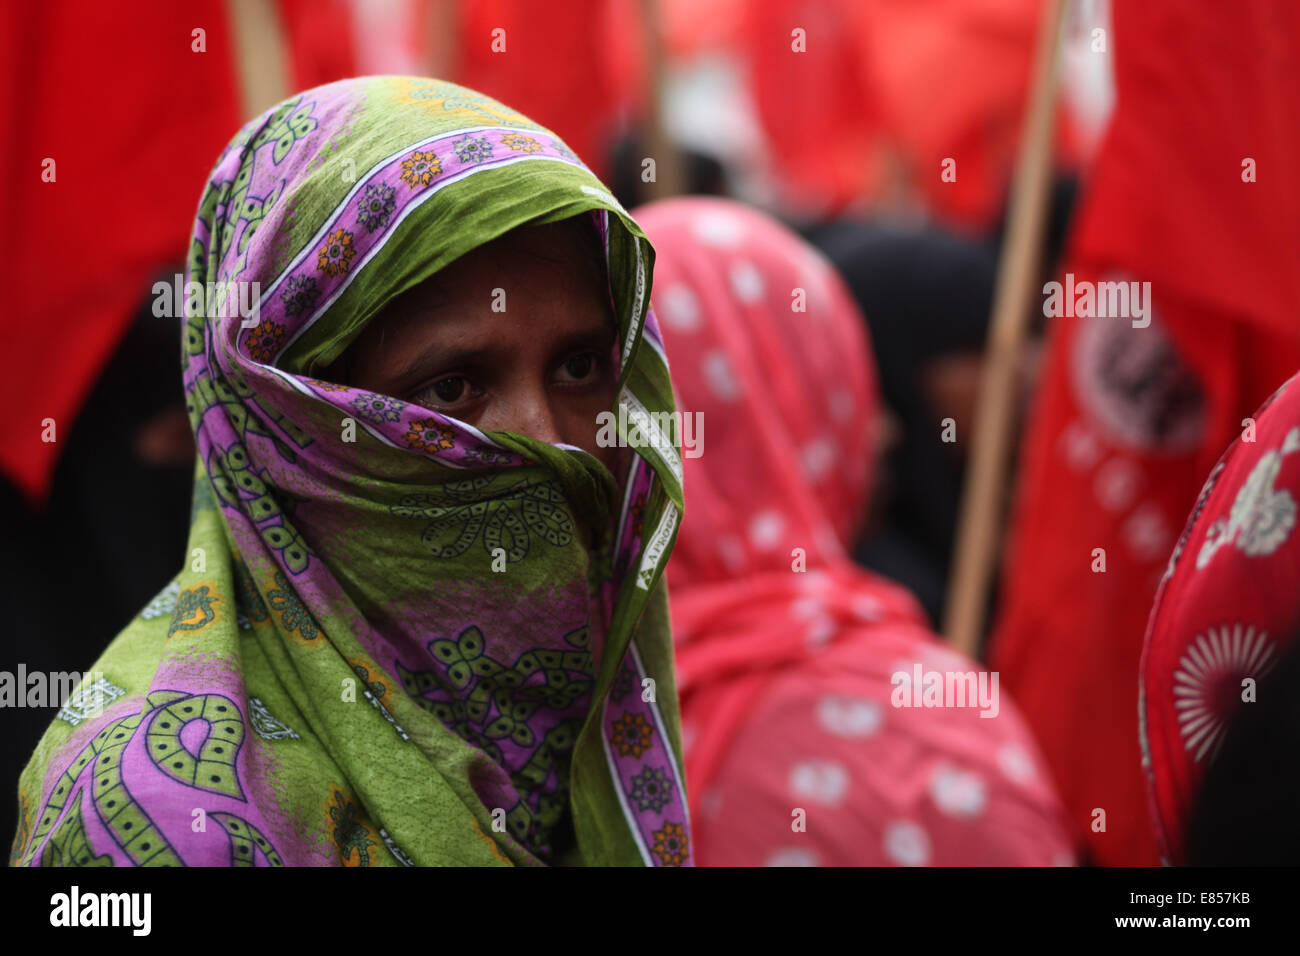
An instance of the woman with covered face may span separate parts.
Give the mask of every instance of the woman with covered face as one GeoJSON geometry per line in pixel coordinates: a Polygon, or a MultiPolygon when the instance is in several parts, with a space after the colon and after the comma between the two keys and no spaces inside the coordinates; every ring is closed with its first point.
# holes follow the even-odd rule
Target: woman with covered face
{"type": "Polygon", "coordinates": [[[198,449],[190,536],[182,570],[90,667],[90,676],[51,724],[21,779],[16,865],[190,865],[689,864],[692,859],[679,755],[677,712],[662,575],[682,511],[679,465],[656,450],[599,445],[597,416],[625,399],[656,413],[673,409],[657,323],[648,308],[653,253],[638,227],[559,138],[501,104],[447,82],[377,76],[307,90],[246,124],[218,160],[199,204],[190,254],[182,355],[184,382],[198,449]],[[251,291],[257,309],[231,309],[220,288],[251,291]]]}

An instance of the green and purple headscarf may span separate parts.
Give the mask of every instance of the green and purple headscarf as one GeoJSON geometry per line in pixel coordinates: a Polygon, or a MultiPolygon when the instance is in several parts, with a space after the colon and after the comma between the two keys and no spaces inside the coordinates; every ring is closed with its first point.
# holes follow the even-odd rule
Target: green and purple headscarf
{"type": "Polygon", "coordinates": [[[498,103],[452,84],[409,77],[375,77],[321,86],[278,105],[246,126],[222,154],[200,202],[187,278],[201,286],[258,282],[256,325],[206,301],[188,304],[184,326],[184,381],[198,448],[192,526],[184,571],[114,640],[43,737],[20,782],[20,824],[12,862],[22,865],[195,865],[690,864],[691,856],[666,603],[661,579],[682,511],[680,452],[669,442],[622,434],[638,447],[615,477],[586,452],[505,433],[486,433],[413,404],[318,378],[387,302],[471,250],[517,227],[584,216],[602,236],[620,339],[620,424],[674,409],[662,341],[648,304],[653,252],[638,226],[558,137],[498,103]],[[570,806],[577,851],[557,860],[551,837],[570,806]]]}

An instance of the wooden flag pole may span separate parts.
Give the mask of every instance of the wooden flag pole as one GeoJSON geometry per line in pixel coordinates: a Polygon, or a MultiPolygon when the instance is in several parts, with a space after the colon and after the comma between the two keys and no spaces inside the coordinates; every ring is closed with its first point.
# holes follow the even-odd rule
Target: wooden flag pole
{"type": "Polygon", "coordinates": [[[236,70],[239,78],[242,114],[241,123],[254,117],[291,94],[286,57],[285,33],[274,4],[260,0],[227,0],[236,53],[236,70]]]}
{"type": "Polygon", "coordinates": [[[666,54],[663,41],[661,12],[656,0],[641,0],[640,7],[648,70],[649,110],[644,127],[644,143],[650,158],[655,160],[655,180],[647,185],[645,191],[651,199],[664,199],[683,194],[685,187],[685,173],[683,159],[667,130],[664,102],[664,89],[666,73],[666,54]]]}
{"type": "Polygon", "coordinates": [[[457,56],[460,30],[460,13],[457,0],[427,0],[426,40],[427,44],[425,63],[427,76],[455,83],[460,65],[457,56]]]}
{"type": "Polygon", "coordinates": [[[1009,468],[1008,453],[1014,416],[1018,366],[1036,284],[1051,169],[1057,76],[1060,57],[1060,37],[1065,0],[1048,0],[1041,23],[1033,83],[1019,149],[1011,199],[1009,227],[1003,243],[987,346],[956,538],[954,568],[945,610],[944,632],[952,647],[970,656],[976,655],[986,612],[990,580],[998,556],[999,529],[1009,468]]]}

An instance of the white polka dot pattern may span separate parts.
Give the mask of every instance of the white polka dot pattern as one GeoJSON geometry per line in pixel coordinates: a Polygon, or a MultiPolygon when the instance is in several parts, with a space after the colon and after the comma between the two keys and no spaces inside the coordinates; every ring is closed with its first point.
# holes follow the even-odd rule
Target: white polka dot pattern
{"type": "Polygon", "coordinates": [[[901,866],[924,866],[930,862],[932,851],[929,835],[923,827],[913,822],[903,820],[892,822],[885,827],[883,835],[883,843],[886,856],[891,860],[901,866]]]}
{"type": "Polygon", "coordinates": [[[754,516],[750,523],[749,534],[750,542],[756,549],[764,551],[772,549],[779,544],[784,530],[784,520],[778,512],[772,511],[764,511],[754,516]]]}
{"type": "Polygon", "coordinates": [[[819,865],[817,855],[810,850],[801,848],[781,848],[770,854],[765,861],[765,866],[772,867],[814,867],[819,865]]]}
{"type": "Polygon", "coordinates": [[[702,360],[702,370],[708,386],[716,397],[726,402],[735,402],[742,394],[741,388],[732,370],[728,357],[719,349],[706,354],[702,360]]]}
{"type": "Polygon", "coordinates": [[[734,216],[721,212],[713,212],[699,216],[695,221],[692,230],[695,238],[705,245],[721,248],[735,248],[741,244],[745,233],[744,225],[734,216]]]}
{"type": "Polygon", "coordinates": [[[1006,743],[999,749],[997,758],[999,766],[1011,781],[1019,783],[1027,783],[1035,777],[1035,771],[1033,761],[1023,748],[1014,743],[1006,743]]]}
{"type": "Polygon", "coordinates": [[[695,294],[689,287],[682,283],[673,283],[656,296],[656,313],[669,329],[687,332],[694,331],[700,324],[700,306],[695,294]]]}
{"type": "Polygon", "coordinates": [[[815,707],[818,725],[830,735],[848,739],[868,737],[878,732],[883,723],[883,711],[879,704],[872,700],[828,696],[820,699],[815,707]]]}
{"type": "Polygon", "coordinates": [[[838,806],[847,799],[849,788],[849,775],[845,766],[837,761],[810,759],[799,762],[793,767],[790,774],[790,788],[792,796],[798,799],[829,806],[838,806]]]}
{"type": "Polygon", "coordinates": [[[982,813],[987,803],[987,788],[979,775],[973,771],[964,771],[952,765],[943,765],[936,769],[931,779],[929,792],[936,806],[945,814],[959,818],[974,818],[982,813]]]}
{"type": "Polygon", "coordinates": [[[740,302],[747,305],[752,305],[762,302],[765,292],[765,284],[761,273],[753,263],[745,260],[738,260],[731,265],[730,272],[730,280],[733,293],[740,302]]]}

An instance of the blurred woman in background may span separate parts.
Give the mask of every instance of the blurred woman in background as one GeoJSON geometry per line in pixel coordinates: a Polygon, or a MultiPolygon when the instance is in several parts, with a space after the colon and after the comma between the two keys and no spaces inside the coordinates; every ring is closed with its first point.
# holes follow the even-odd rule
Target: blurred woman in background
{"type": "Polygon", "coordinates": [[[1294,756],[1300,740],[1300,712],[1295,695],[1300,629],[1300,533],[1296,508],[1300,495],[1300,375],[1285,384],[1254,414],[1211,472],[1169,562],[1151,614],[1141,662],[1139,723],[1146,783],[1162,860],[1175,865],[1296,865],[1300,860],[1300,828],[1295,824],[1298,784],[1294,756]]]}
{"type": "Polygon", "coordinates": [[[657,248],[655,304],[673,357],[672,374],[683,413],[704,419],[702,454],[685,464],[692,505],[668,569],[697,860],[704,865],[1042,865],[1074,861],[1054,792],[1017,711],[986,676],[987,707],[912,707],[931,673],[977,674],[977,664],[949,651],[929,632],[918,604],[907,591],[854,565],[848,556],[870,501],[877,405],[875,376],[859,313],[841,279],[813,247],[765,216],[725,200],[681,199],[644,206],[636,214],[657,248]]]}

